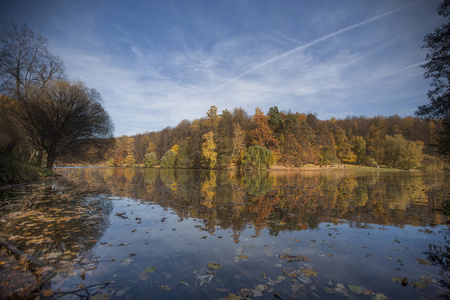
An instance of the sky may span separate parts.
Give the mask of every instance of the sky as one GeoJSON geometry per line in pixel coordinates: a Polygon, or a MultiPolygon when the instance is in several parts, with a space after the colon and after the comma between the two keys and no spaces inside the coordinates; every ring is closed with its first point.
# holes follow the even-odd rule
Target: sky
{"type": "Polygon", "coordinates": [[[437,0],[341,0],[229,0],[181,1],[69,0],[0,0],[0,19],[3,24],[10,21],[20,24],[26,23],[33,31],[47,38],[49,50],[63,59],[69,79],[83,81],[89,87],[99,91],[115,126],[115,137],[162,130],[168,126],[174,127],[184,119],[192,120],[204,117],[213,104],[220,112],[240,107],[253,116],[256,106],[267,112],[273,105],[286,112],[316,113],[319,119],[342,118],[349,116],[412,116],[418,106],[428,103],[427,94],[431,81],[423,78],[424,69],[420,67],[425,61],[427,50],[422,48],[424,36],[443,24],[446,20],[436,13],[437,0]]]}

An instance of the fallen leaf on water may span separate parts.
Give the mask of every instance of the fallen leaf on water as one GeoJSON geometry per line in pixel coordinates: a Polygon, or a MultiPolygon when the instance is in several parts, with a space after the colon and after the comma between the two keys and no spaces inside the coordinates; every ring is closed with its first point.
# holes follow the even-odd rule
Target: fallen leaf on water
{"type": "Polygon", "coordinates": [[[123,266],[124,265],[129,265],[133,260],[133,258],[127,258],[129,259],[125,259],[121,260],[123,266]]]}
{"type": "Polygon", "coordinates": [[[327,294],[337,294],[338,292],[334,289],[329,287],[325,287],[325,290],[327,294]]]}
{"type": "Polygon", "coordinates": [[[417,258],[416,261],[421,264],[424,265],[432,265],[432,263],[423,259],[419,258],[417,258]]]}
{"type": "Polygon", "coordinates": [[[167,285],[159,285],[159,287],[160,289],[168,291],[171,290],[171,287],[167,285]]]}
{"type": "Polygon", "coordinates": [[[156,271],[158,269],[154,266],[150,266],[152,267],[146,267],[144,270],[145,273],[151,273],[156,271]]]}
{"type": "Polygon", "coordinates": [[[427,289],[427,285],[425,283],[419,282],[410,282],[411,285],[415,288],[419,288],[425,290],[427,289]]]}
{"type": "Polygon", "coordinates": [[[372,295],[374,294],[373,291],[364,288],[360,286],[354,285],[348,285],[348,288],[352,291],[358,294],[367,295],[372,295]]]}
{"type": "Polygon", "coordinates": [[[222,299],[225,300],[239,300],[243,298],[232,293],[228,293],[230,294],[226,297],[222,299]]]}
{"type": "Polygon", "coordinates": [[[299,255],[295,256],[282,254],[283,255],[279,255],[279,259],[280,258],[287,261],[288,262],[305,261],[310,261],[310,260],[307,256],[303,256],[299,255]]]}
{"type": "Polygon", "coordinates": [[[348,288],[352,291],[358,294],[363,294],[363,288],[359,286],[355,285],[348,285],[348,288]]]}
{"type": "Polygon", "coordinates": [[[207,265],[208,268],[215,269],[219,269],[223,266],[217,263],[215,263],[209,262],[207,265]]]}
{"type": "Polygon", "coordinates": [[[250,257],[246,255],[241,255],[238,257],[244,260],[248,259],[250,257]]]}
{"type": "Polygon", "coordinates": [[[311,277],[316,277],[318,274],[318,272],[312,270],[307,268],[303,269],[300,271],[306,275],[306,276],[311,277]]]}
{"type": "Polygon", "coordinates": [[[373,300],[388,300],[389,298],[384,295],[385,294],[377,293],[373,298],[373,300]]]}

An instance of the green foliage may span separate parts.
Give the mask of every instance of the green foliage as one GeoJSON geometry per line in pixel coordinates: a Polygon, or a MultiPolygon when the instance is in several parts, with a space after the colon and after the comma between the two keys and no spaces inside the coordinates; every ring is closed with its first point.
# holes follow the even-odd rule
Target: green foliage
{"type": "Polygon", "coordinates": [[[384,163],[389,167],[396,167],[409,169],[418,168],[421,164],[423,156],[423,151],[422,153],[423,146],[421,143],[417,143],[410,141],[406,140],[401,134],[397,134],[393,136],[385,136],[385,143],[384,148],[385,156],[384,163]]]}
{"type": "Polygon", "coordinates": [[[146,153],[144,156],[144,163],[145,167],[147,167],[151,168],[157,165],[158,162],[157,155],[155,152],[149,152],[151,153],[146,153]]]}
{"type": "Polygon", "coordinates": [[[359,164],[363,164],[365,160],[366,150],[366,143],[363,137],[361,136],[356,136],[353,140],[353,152],[355,153],[356,157],[356,163],[359,164]]]}
{"type": "Polygon", "coordinates": [[[378,163],[372,158],[369,158],[367,161],[366,165],[370,167],[378,167],[378,163]]]}
{"type": "Polygon", "coordinates": [[[0,155],[0,186],[12,184],[22,183],[34,181],[41,177],[55,176],[56,175],[53,171],[33,165],[26,163],[24,163],[17,159],[13,156],[2,152],[0,155]]]}
{"type": "Polygon", "coordinates": [[[243,161],[245,166],[260,169],[265,169],[275,164],[276,159],[272,151],[264,147],[257,145],[249,147],[246,151],[243,161]]]}
{"type": "Polygon", "coordinates": [[[187,168],[190,166],[189,147],[189,138],[186,138],[181,144],[178,150],[177,156],[176,167],[179,168],[187,168]]]}
{"type": "Polygon", "coordinates": [[[429,155],[424,155],[421,164],[423,169],[429,171],[439,170],[443,169],[444,165],[444,162],[440,159],[438,157],[434,157],[429,155]]]}
{"type": "Polygon", "coordinates": [[[171,149],[165,153],[161,159],[161,160],[160,164],[162,168],[169,168],[167,169],[174,168],[176,164],[177,154],[171,149]]]}

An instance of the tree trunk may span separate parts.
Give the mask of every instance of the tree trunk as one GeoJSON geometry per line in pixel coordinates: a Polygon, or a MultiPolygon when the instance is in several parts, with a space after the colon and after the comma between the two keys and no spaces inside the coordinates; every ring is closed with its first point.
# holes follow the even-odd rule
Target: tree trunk
{"type": "Polygon", "coordinates": [[[10,141],[5,150],[5,153],[10,154],[12,153],[17,143],[17,141],[13,140],[11,141],[10,141]]]}
{"type": "Polygon", "coordinates": [[[46,168],[50,170],[52,169],[57,157],[56,156],[53,152],[53,151],[49,152],[48,152],[46,168]]]}
{"type": "Polygon", "coordinates": [[[37,162],[36,163],[39,167],[42,166],[43,152],[43,151],[41,148],[38,152],[37,162]]]}

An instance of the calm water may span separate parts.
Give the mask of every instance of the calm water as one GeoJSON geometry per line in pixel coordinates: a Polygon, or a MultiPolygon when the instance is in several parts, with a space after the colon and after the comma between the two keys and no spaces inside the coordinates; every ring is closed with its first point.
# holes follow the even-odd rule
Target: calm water
{"type": "Polygon", "coordinates": [[[68,293],[62,298],[90,297],[100,299],[242,299],[246,297],[264,299],[436,299],[449,297],[449,215],[450,211],[449,182],[444,173],[315,172],[253,172],[94,168],[90,169],[58,169],[61,178],[0,193],[0,234],[11,243],[57,268],[59,273],[51,281],[52,291],[68,293]]]}

